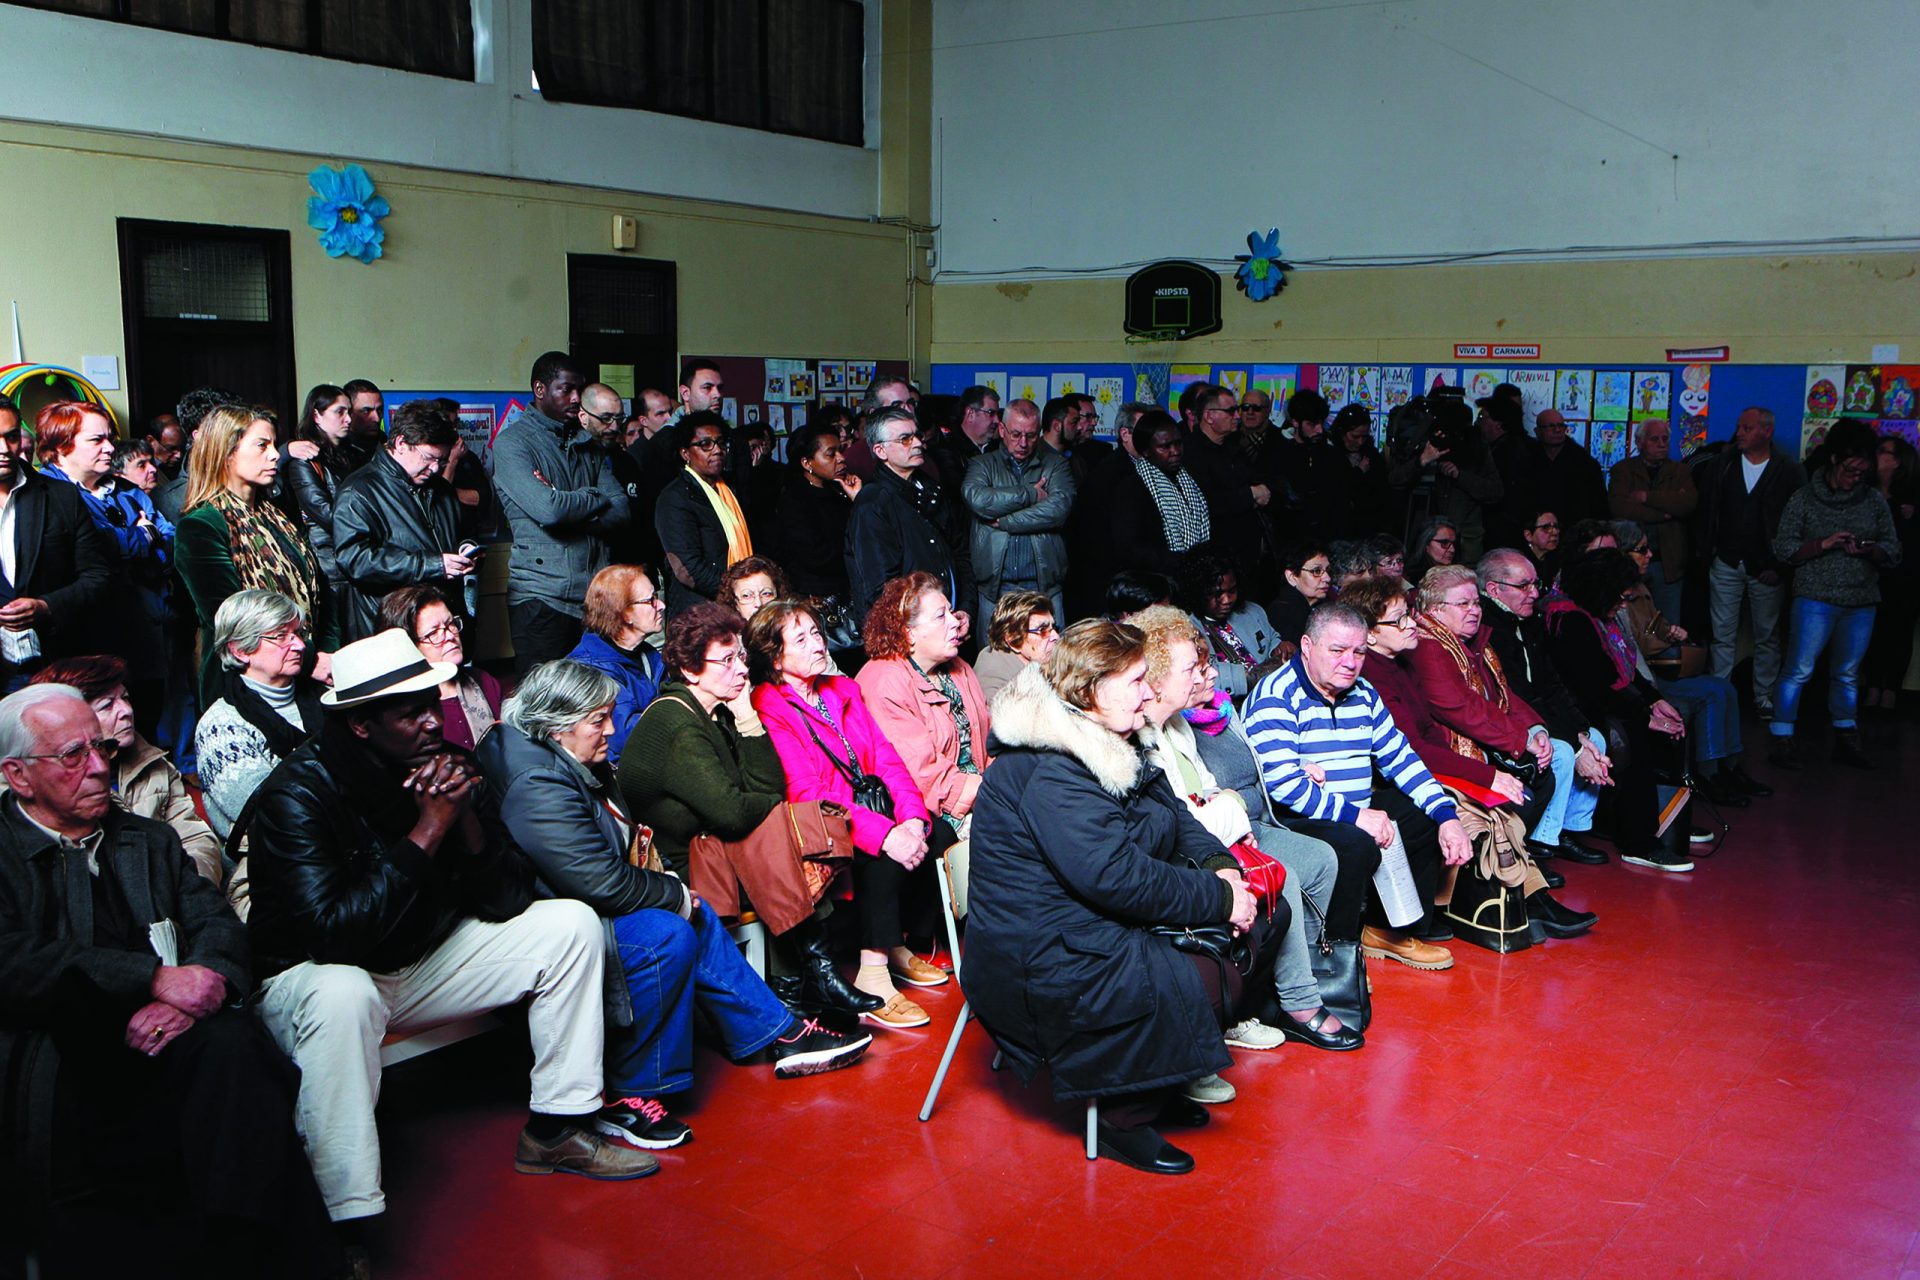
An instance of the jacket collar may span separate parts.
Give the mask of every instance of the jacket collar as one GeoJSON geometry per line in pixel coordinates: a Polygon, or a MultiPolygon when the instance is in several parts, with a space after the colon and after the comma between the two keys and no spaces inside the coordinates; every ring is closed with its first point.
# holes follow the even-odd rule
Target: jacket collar
{"type": "Polygon", "coordinates": [[[1047,682],[1040,668],[1030,664],[996,697],[994,704],[993,735],[1005,747],[1050,751],[1069,756],[1088,770],[1105,792],[1122,799],[1141,784],[1146,765],[1134,741],[1109,730],[1062,701],[1047,682]]]}

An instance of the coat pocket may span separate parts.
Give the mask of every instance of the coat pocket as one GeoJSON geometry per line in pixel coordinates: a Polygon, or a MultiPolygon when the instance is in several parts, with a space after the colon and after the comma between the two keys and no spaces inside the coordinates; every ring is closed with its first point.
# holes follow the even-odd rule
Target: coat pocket
{"type": "Polygon", "coordinates": [[[1086,1032],[1120,1026],[1150,1015],[1156,1007],[1151,968],[1141,950],[1147,939],[1136,930],[1114,926],[1062,932],[1054,963],[1035,982],[1036,1001],[1051,1007],[1063,1025],[1058,1028],[1063,1033],[1086,1032]]]}

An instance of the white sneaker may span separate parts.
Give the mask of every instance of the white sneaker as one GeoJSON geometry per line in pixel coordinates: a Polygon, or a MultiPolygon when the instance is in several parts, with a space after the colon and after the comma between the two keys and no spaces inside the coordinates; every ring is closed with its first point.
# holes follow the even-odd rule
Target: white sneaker
{"type": "Polygon", "coordinates": [[[1229,1046],[1253,1050],[1268,1050],[1282,1046],[1286,1039],[1282,1031],[1265,1024],[1256,1019],[1249,1018],[1228,1029],[1225,1035],[1225,1041],[1229,1046]]]}
{"type": "Polygon", "coordinates": [[[1220,1077],[1217,1073],[1212,1073],[1189,1082],[1183,1086],[1184,1096],[1193,1102],[1214,1105],[1230,1102],[1238,1095],[1234,1086],[1220,1077]]]}

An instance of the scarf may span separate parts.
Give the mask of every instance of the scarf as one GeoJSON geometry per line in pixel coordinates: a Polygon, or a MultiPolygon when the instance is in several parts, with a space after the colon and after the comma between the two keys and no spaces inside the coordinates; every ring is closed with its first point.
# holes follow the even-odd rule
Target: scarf
{"type": "MultiPolygon", "coordinates": [[[[957,766],[963,774],[978,774],[980,770],[974,758],[971,741],[970,720],[966,710],[963,697],[955,681],[945,672],[938,669],[932,672],[924,671],[909,657],[909,664],[913,670],[932,683],[947,700],[956,725],[958,736],[958,753],[957,766]]],[[[965,819],[944,812],[941,816],[957,833],[965,819]]]]}
{"type": "Polygon", "coordinates": [[[728,567],[754,554],[744,513],[730,487],[723,481],[717,485],[711,484],[689,468],[688,473],[700,487],[719,520],[728,541],[728,567]]]}
{"type": "Polygon", "coordinates": [[[1172,479],[1146,459],[1134,458],[1132,462],[1136,472],[1147,489],[1160,515],[1164,534],[1171,552],[1183,552],[1211,538],[1211,524],[1206,500],[1189,472],[1183,468],[1172,479]]]}
{"type": "Polygon", "coordinates": [[[225,670],[222,675],[222,696],[247,723],[263,735],[272,754],[283,760],[321,727],[323,714],[317,687],[303,678],[297,677],[291,694],[302,728],[295,727],[237,671],[225,670]]]}
{"type": "Polygon", "coordinates": [[[270,500],[250,504],[224,487],[207,500],[225,519],[228,529],[228,545],[235,572],[243,588],[277,591],[297,603],[310,626],[316,621],[315,585],[319,579],[317,564],[301,531],[270,500]]]}
{"type": "Polygon", "coordinates": [[[1610,620],[1602,620],[1582,609],[1571,600],[1563,597],[1549,602],[1547,609],[1547,627],[1556,634],[1570,617],[1576,616],[1583,620],[1595,630],[1615,668],[1615,677],[1610,686],[1613,691],[1623,690],[1633,683],[1635,668],[1631,643],[1618,626],[1610,620]]]}
{"type": "Polygon", "coordinates": [[[477,745],[497,722],[494,711],[478,678],[469,673],[460,673],[455,680],[455,699],[467,722],[470,736],[477,745]]]}
{"type": "Polygon", "coordinates": [[[1217,691],[1212,701],[1205,706],[1185,709],[1181,714],[1188,724],[1198,732],[1210,737],[1218,736],[1229,724],[1231,701],[1229,695],[1223,691],[1217,691]]]}
{"type": "MultiPolygon", "coordinates": [[[[1495,704],[1503,714],[1510,709],[1511,696],[1498,656],[1488,647],[1480,656],[1485,662],[1477,662],[1465,641],[1450,629],[1421,615],[1415,621],[1423,643],[1434,643],[1446,652],[1474,694],[1495,704]]],[[[1486,748],[1448,726],[1447,731],[1449,746],[1455,753],[1485,762],[1488,758],[1486,748]]]]}
{"type": "Polygon", "coordinates": [[[1215,660],[1238,665],[1251,672],[1257,663],[1247,646],[1232,629],[1229,623],[1224,621],[1216,623],[1202,621],[1213,652],[1212,656],[1215,660]]]}

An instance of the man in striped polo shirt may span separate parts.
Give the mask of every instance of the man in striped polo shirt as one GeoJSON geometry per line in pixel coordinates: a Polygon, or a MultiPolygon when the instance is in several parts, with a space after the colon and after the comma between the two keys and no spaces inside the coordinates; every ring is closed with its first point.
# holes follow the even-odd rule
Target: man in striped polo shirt
{"type": "MultiPolygon", "coordinates": [[[[1437,883],[1438,875],[1420,875],[1420,868],[1465,864],[1473,849],[1452,802],[1394,723],[1384,701],[1359,675],[1366,653],[1368,621],[1353,607],[1329,601],[1312,609],[1295,658],[1257,683],[1244,708],[1247,733],[1275,809],[1291,812],[1288,828],[1333,844],[1343,863],[1366,856],[1377,866],[1378,852],[1392,844],[1397,828],[1419,882],[1437,883]],[[1376,797],[1373,782],[1376,769],[1399,791],[1376,797]]],[[[1327,933],[1334,940],[1352,940],[1356,931],[1365,954],[1429,970],[1449,969],[1454,961],[1449,950],[1390,927],[1375,906],[1375,922],[1356,929],[1359,919],[1328,916],[1327,933]]]]}

